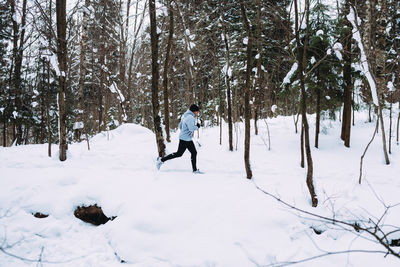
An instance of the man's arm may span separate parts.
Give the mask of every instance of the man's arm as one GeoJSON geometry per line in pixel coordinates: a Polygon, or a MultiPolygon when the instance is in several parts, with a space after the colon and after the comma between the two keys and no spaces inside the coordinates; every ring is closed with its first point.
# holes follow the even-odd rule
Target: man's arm
{"type": "Polygon", "coordinates": [[[187,121],[186,122],[186,123],[188,127],[189,131],[194,132],[196,130],[198,130],[198,128],[196,124],[195,118],[190,116],[187,117],[189,117],[187,121]]]}

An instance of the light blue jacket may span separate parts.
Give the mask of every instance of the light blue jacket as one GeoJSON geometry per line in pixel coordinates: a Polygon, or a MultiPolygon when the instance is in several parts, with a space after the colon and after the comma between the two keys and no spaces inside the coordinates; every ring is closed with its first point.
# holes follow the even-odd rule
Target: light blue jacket
{"type": "Polygon", "coordinates": [[[192,111],[188,110],[184,113],[184,114],[179,125],[180,132],[179,139],[186,141],[190,141],[192,140],[192,136],[195,130],[199,129],[198,128],[196,124],[195,115],[192,111]]]}

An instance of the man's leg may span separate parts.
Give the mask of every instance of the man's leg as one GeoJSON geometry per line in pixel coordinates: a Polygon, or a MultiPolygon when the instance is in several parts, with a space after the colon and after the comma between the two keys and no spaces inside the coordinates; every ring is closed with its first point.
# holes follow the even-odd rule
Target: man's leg
{"type": "Polygon", "coordinates": [[[175,158],[180,157],[182,156],[187,147],[187,142],[180,140],[179,142],[178,151],[170,154],[162,158],[161,161],[164,162],[171,159],[175,158]]]}
{"type": "Polygon", "coordinates": [[[193,141],[191,141],[188,143],[188,147],[187,147],[191,154],[191,158],[192,166],[193,171],[196,171],[197,170],[196,161],[197,152],[194,144],[193,141]]]}

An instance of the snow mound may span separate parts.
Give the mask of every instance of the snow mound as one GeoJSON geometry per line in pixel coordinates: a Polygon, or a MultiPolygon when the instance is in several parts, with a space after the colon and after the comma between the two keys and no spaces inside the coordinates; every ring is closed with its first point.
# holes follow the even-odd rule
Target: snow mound
{"type": "MultiPolygon", "coordinates": [[[[98,134],[90,140],[90,151],[84,142],[69,145],[69,158],[64,163],[47,156],[47,144],[0,148],[0,245],[6,248],[7,252],[25,258],[45,262],[55,262],[64,267],[103,267],[121,266],[121,260],[128,266],[160,267],[165,266],[207,266],[230,267],[267,266],[279,262],[295,261],[321,254],[321,250],[338,251],[345,249],[378,249],[367,240],[346,231],[339,231],[318,221],[302,217],[256,189],[256,185],[303,209],[329,217],[363,219],[371,215],[380,216],[385,209],[375,196],[381,196],[388,205],[399,203],[399,146],[393,146],[392,165],[386,166],[381,161],[381,144],[377,141],[371,144],[370,150],[365,158],[365,175],[362,185],[358,185],[359,162],[360,156],[374,129],[374,123],[365,123],[368,114],[356,113],[356,126],[352,128],[352,149],[345,148],[340,140],[341,123],[333,121],[321,121],[327,132],[320,136],[320,149],[312,148],[315,186],[321,204],[315,209],[311,207],[305,180],[305,170],[299,166],[299,134],[294,133],[293,118],[280,116],[268,120],[273,149],[267,150],[261,136],[251,135],[251,157],[254,180],[246,179],[243,161],[243,145],[238,145],[238,151],[229,152],[227,138],[219,145],[220,127],[200,128],[200,139],[194,138],[198,153],[198,167],[205,171],[205,175],[193,175],[191,171],[190,153],[186,152],[181,158],[165,162],[158,172],[155,166],[157,151],[155,137],[151,130],[135,124],[124,124],[113,130],[98,134]],[[74,217],[76,206],[99,205],[107,216],[117,216],[114,220],[97,227],[90,225],[74,217]],[[38,219],[31,214],[37,212],[49,214],[48,218],[38,219]],[[311,227],[322,232],[317,236],[311,227]]],[[[398,267],[398,261],[380,254],[338,254],[304,263],[301,267],[368,266],[398,267]]],[[[38,262],[25,262],[0,252],[0,266],[14,267],[25,266],[39,266],[38,262]]],[[[399,225],[400,206],[395,206],[384,220],[387,225],[399,225]]],[[[168,150],[175,152],[179,142],[178,133],[172,133],[172,143],[166,144],[168,150]]],[[[239,143],[243,144],[244,124],[237,124],[239,143]]],[[[315,115],[310,115],[310,132],[314,131],[315,115]]],[[[260,122],[260,135],[266,135],[266,126],[260,122]]],[[[223,132],[227,133],[227,124],[223,124],[223,132]]]]}
{"type": "Polygon", "coordinates": [[[120,126],[113,130],[101,132],[89,140],[95,143],[99,142],[110,141],[118,141],[133,143],[137,142],[150,141],[154,141],[154,133],[150,130],[144,127],[137,124],[127,123],[120,126]]]}

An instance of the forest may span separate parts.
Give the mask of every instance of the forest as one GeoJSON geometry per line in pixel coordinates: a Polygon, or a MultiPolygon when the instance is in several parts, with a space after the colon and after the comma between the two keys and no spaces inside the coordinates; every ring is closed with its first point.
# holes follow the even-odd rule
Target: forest
{"type": "MultiPolygon", "coordinates": [[[[333,136],[348,151],[357,145],[357,184],[364,183],[363,162],[373,141],[379,148],[379,164],[388,166],[393,173],[398,173],[398,167],[391,160],[399,146],[400,102],[400,0],[119,0],[0,0],[0,143],[5,149],[33,145],[46,145],[45,156],[67,163],[71,154],[70,147],[80,142],[89,152],[101,135],[125,134],[131,124],[143,126],[153,133],[153,145],[149,145],[155,158],[165,156],[174,142],[183,113],[194,103],[201,108],[198,121],[205,132],[209,128],[219,145],[225,142],[229,153],[241,152],[240,163],[248,181],[255,178],[252,161],[262,154],[249,149],[254,143],[262,139],[264,147],[272,147],[269,138],[281,130],[272,121],[281,119],[290,124],[295,135],[298,158],[293,161],[301,167],[300,176],[305,178],[308,206],[315,208],[326,203],[326,199],[315,184],[315,170],[320,169],[314,155],[324,145],[324,134],[329,131],[327,123],[339,125],[340,131],[333,136]],[[357,122],[363,118],[365,122],[373,125],[370,132],[363,132],[363,143],[353,136],[357,122]]],[[[399,258],[399,254],[391,247],[390,242],[398,242],[398,238],[388,240],[371,230],[371,238],[382,245],[388,254],[399,258]]],[[[360,227],[369,234],[370,228],[346,222],[343,227],[360,227]]],[[[263,192],[279,201],[283,200],[268,192],[263,192]]],[[[194,135],[200,138],[205,133],[198,131],[194,135]]],[[[286,145],[272,141],[274,147],[286,145]]],[[[289,209],[298,209],[294,206],[286,203],[289,209]]],[[[138,151],[145,148],[138,144],[138,151]]]]}
{"type": "MultiPolygon", "coordinates": [[[[394,0],[370,1],[279,1],[164,1],[157,2],[100,0],[96,1],[21,1],[1,0],[1,37],[0,102],[1,138],[3,146],[49,143],[49,157],[52,142],[60,145],[60,160],[65,160],[68,143],[86,140],[98,133],[111,130],[124,123],[137,123],[155,131],[160,157],[165,154],[165,142],[170,142],[170,132],[176,130],[181,115],[192,102],[201,106],[201,122],[207,126],[216,126],[228,122],[229,149],[233,150],[233,124],[244,121],[247,128],[245,146],[248,151],[250,140],[250,119],[254,121],[254,133],[258,133],[257,120],[279,115],[295,116],[296,132],[300,114],[302,166],[307,162],[309,187],[312,196],[312,173],[311,138],[314,138],[314,146],[318,149],[321,117],[342,121],[341,139],[346,147],[350,147],[351,128],[354,112],[360,109],[368,109],[371,122],[374,113],[379,119],[381,130],[386,133],[382,113],[386,110],[390,110],[390,123],[388,136],[382,135],[385,160],[388,165],[394,129],[398,143],[400,114],[396,108],[400,100],[399,59],[400,3],[394,0]],[[314,136],[310,132],[306,114],[317,115],[314,136]]],[[[247,177],[252,178],[247,151],[245,161],[247,177]]]]}

